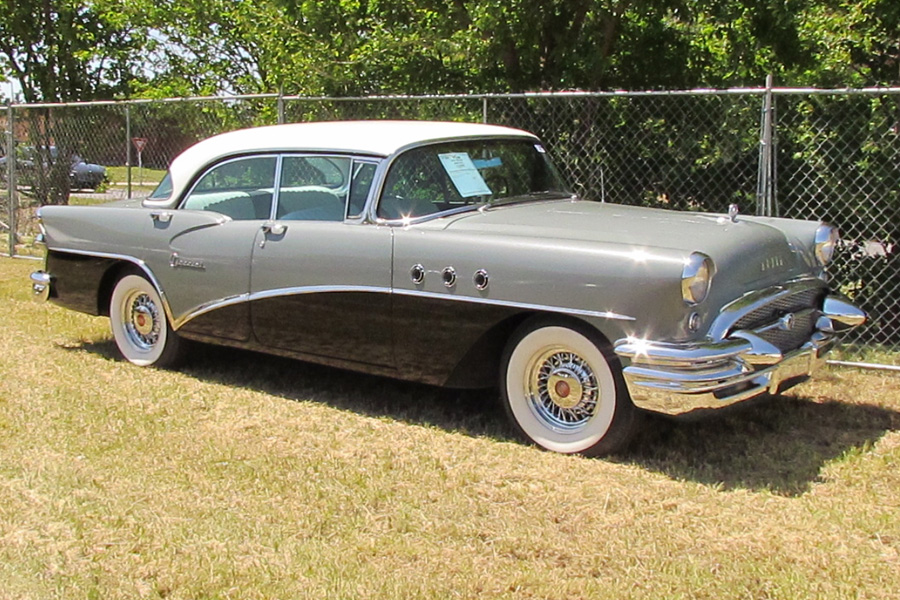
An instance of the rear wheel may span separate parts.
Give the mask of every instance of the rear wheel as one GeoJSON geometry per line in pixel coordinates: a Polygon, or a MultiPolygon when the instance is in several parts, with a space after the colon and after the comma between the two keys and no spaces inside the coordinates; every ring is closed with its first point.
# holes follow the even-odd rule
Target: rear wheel
{"type": "Polygon", "coordinates": [[[502,361],[501,388],[505,407],[512,422],[526,440],[550,451],[594,456],[606,454],[622,449],[629,441],[637,427],[638,414],[627,393],[618,363],[608,345],[596,332],[561,320],[540,320],[525,323],[513,336],[508,344],[502,361]]]}
{"type": "Polygon", "coordinates": [[[172,366],[180,359],[182,344],[180,339],[168,323],[161,297],[153,285],[143,275],[129,274],[121,278],[116,284],[111,297],[109,313],[113,335],[117,345],[124,358],[137,365],[164,367],[172,366]]]}

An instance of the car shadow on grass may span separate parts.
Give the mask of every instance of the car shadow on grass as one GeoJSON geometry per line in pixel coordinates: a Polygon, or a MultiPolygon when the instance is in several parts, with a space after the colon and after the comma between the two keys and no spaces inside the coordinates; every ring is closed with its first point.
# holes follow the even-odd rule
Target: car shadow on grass
{"type": "Polygon", "coordinates": [[[821,470],[828,462],[856,451],[865,451],[890,431],[900,430],[900,412],[868,404],[853,404],[830,398],[814,400],[803,396],[801,387],[787,395],[767,397],[691,420],[677,420],[648,416],[646,427],[636,438],[627,452],[617,456],[613,460],[634,464],[665,474],[673,479],[693,481],[726,490],[738,489],[765,490],[784,496],[798,496],[808,491],[814,483],[822,481],[821,470]]]}
{"type": "MultiPolygon", "coordinates": [[[[339,369],[272,355],[220,346],[191,343],[189,360],[175,370],[199,380],[265,393],[298,402],[314,402],[368,416],[383,417],[418,425],[432,426],[477,437],[487,437],[499,440],[513,440],[513,435],[507,424],[496,390],[454,390],[339,369]]],[[[124,361],[113,341],[83,342],[65,349],[86,351],[109,360],[124,361]]]]}
{"type": "MultiPolygon", "coordinates": [[[[636,465],[678,480],[692,481],[724,490],[740,489],[765,490],[784,496],[800,496],[821,479],[821,469],[830,461],[854,451],[864,451],[890,431],[900,430],[900,412],[868,404],[853,404],[830,398],[815,400],[803,397],[801,391],[746,403],[690,420],[676,420],[647,415],[643,429],[626,450],[606,459],[614,462],[636,465]]],[[[263,392],[295,401],[319,402],[338,409],[502,441],[517,440],[507,420],[496,390],[451,390],[363,374],[248,351],[198,344],[192,346],[192,358],[179,371],[200,380],[263,392]]],[[[112,341],[78,344],[67,349],[87,351],[110,360],[122,360],[112,341]]]]}

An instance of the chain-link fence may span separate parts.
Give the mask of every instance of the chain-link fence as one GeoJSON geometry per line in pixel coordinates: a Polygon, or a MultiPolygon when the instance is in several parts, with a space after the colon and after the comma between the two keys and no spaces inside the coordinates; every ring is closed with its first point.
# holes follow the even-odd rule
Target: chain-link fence
{"type": "Polygon", "coordinates": [[[175,156],[196,141],[224,131],[279,122],[360,119],[430,119],[491,122],[530,130],[542,137],[571,183],[588,199],[687,210],[724,211],[734,202],[744,213],[828,220],[840,226],[846,244],[831,272],[838,286],[871,313],[870,323],[854,334],[853,341],[867,348],[896,352],[900,347],[900,253],[897,243],[900,203],[900,89],[854,90],[767,89],[654,92],[568,93],[374,98],[314,98],[262,96],[50,105],[9,105],[0,108],[4,135],[0,143],[0,235],[9,255],[37,254],[31,243],[35,234],[34,209],[42,203],[95,203],[149,194],[175,156]]]}

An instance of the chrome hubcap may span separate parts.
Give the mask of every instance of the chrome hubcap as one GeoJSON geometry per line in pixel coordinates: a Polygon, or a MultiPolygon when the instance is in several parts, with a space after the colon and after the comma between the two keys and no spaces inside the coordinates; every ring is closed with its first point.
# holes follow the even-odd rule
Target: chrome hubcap
{"type": "Polygon", "coordinates": [[[152,348],[159,341],[160,329],[160,317],[159,310],[156,304],[148,294],[142,292],[138,292],[129,296],[126,302],[124,314],[125,328],[129,338],[135,346],[145,350],[152,348]]]}
{"type": "Polygon", "coordinates": [[[554,348],[537,355],[531,362],[527,374],[526,391],[531,408],[535,415],[553,429],[570,432],[582,428],[595,413],[599,402],[599,388],[595,374],[586,360],[577,354],[564,349],[554,348]]]}

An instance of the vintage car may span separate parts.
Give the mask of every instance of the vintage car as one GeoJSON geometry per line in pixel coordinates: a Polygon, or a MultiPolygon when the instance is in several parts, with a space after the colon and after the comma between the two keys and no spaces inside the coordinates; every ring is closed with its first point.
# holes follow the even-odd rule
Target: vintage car
{"type": "Polygon", "coordinates": [[[825,269],[838,241],[836,229],[823,223],[727,214],[682,213],[580,200],[564,183],[538,137],[506,127],[459,123],[370,121],[280,125],[225,133],[194,145],[174,160],[165,179],[148,199],[95,206],[44,206],[40,212],[46,267],[32,275],[34,293],[68,308],[110,318],[114,339],[124,357],[137,365],[169,366],[185,356],[187,339],[236,346],[369,373],[455,387],[498,387],[511,421],[524,438],[551,451],[597,455],[621,449],[638,427],[643,410],[673,415],[720,407],[767,393],[777,393],[806,378],[821,362],[840,332],[863,323],[865,314],[828,287],[825,269]]]}
{"type": "MultiPolygon", "coordinates": [[[[38,147],[26,146],[17,149],[16,169],[18,182],[25,185],[34,185],[42,176],[46,178],[50,167],[61,159],[57,146],[44,146],[38,147]]],[[[89,163],[73,152],[69,157],[69,178],[71,189],[95,189],[107,180],[107,175],[105,166],[89,163]]],[[[7,176],[7,156],[0,157],[0,178],[5,180],[7,176]]]]}

